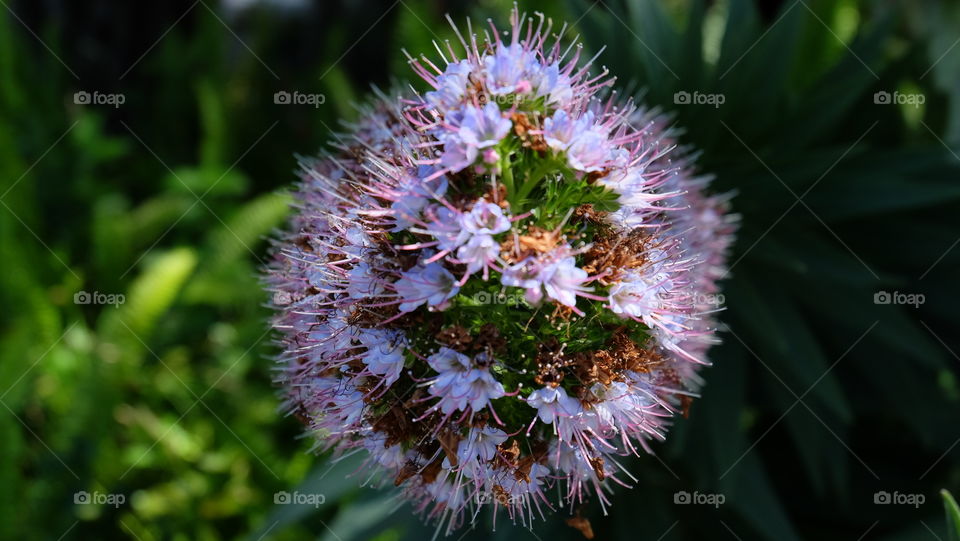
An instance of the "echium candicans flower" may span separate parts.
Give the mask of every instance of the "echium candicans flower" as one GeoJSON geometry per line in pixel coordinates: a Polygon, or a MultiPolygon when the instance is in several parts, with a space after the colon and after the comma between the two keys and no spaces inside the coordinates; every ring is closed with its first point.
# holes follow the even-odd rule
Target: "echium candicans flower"
{"type": "Polygon", "coordinates": [[[622,456],[653,452],[653,441],[664,439],[673,416],[686,408],[702,382],[697,374],[715,337],[718,283],[726,274],[726,255],[737,226],[726,195],[709,194],[710,177],[697,174],[691,152],[679,146],[666,118],[610,91],[614,79],[595,67],[542,16],[524,16],[514,9],[508,31],[466,29],[459,48],[445,43],[439,59],[410,58],[412,69],[425,83],[425,92],[378,93],[329,153],[303,162],[295,212],[286,234],[278,240],[266,275],[283,352],[278,358],[286,409],[304,422],[321,449],[365,452],[370,468],[403,490],[415,508],[447,533],[476,518],[483,506],[525,525],[555,509],[573,509],[593,499],[606,509],[612,488],[638,482],[624,472],[622,456]]]}

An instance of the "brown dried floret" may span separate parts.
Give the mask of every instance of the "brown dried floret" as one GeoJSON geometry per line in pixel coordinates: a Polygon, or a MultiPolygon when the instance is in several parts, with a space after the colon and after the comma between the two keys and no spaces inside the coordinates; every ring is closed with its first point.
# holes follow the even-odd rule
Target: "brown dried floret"
{"type": "Polygon", "coordinates": [[[600,457],[589,458],[589,463],[600,481],[604,480],[606,475],[604,469],[604,459],[600,457]]]}
{"type": "Polygon", "coordinates": [[[508,209],[511,206],[507,200],[507,190],[505,185],[501,183],[496,183],[496,185],[488,190],[483,196],[486,201],[497,205],[504,209],[508,209]]]}
{"type": "Polygon", "coordinates": [[[606,221],[606,216],[610,213],[601,211],[597,211],[592,204],[584,204],[575,208],[572,218],[573,223],[587,223],[599,227],[601,232],[609,226],[606,221]]]}
{"type": "Polygon", "coordinates": [[[590,521],[586,518],[579,515],[566,519],[566,524],[576,529],[587,539],[594,539],[594,533],[590,521]]]}
{"type": "Polygon", "coordinates": [[[418,435],[417,426],[409,412],[401,403],[396,402],[383,414],[374,420],[372,424],[373,430],[381,433],[385,435],[385,447],[400,444],[409,441],[418,435]]]}
{"type": "Polygon", "coordinates": [[[647,231],[634,230],[625,234],[620,234],[599,232],[594,238],[591,248],[584,256],[584,264],[582,268],[591,275],[602,274],[598,281],[605,286],[620,279],[624,271],[642,266],[647,262],[646,255],[653,246],[653,239],[647,231]]]}
{"type": "Polygon", "coordinates": [[[510,495],[502,486],[498,484],[493,486],[492,490],[494,498],[498,501],[501,505],[508,506],[510,502],[510,495]]]}
{"type": "Polygon", "coordinates": [[[550,314],[549,318],[552,324],[556,325],[559,323],[565,323],[569,321],[575,313],[572,307],[568,307],[559,303],[555,305],[553,312],[550,314]]]}
{"type": "Polygon", "coordinates": [[[533,466],[536,462],[535,456],[529,455],[525,455],[518,460],[516,469],[514,471],[514,478],[518,481],[523,481],[527,483],[531,482],[530,474],[533,466]]]}
{"type": "Polygon", "coordinates": [[[519,242],[521,251],[532,251],[536,253],[546,253],[550,252],[563,240],[562,235],[555,231],[551,231],[535,226],[528,226],[526,235],[519,235],[519,242]]]}
{"type": "Polygon", "coordinates": [[[540,385],[555,387],[559,386],[563,379],[567,367],[571,365],[573,361],[570,357],[564,354],[562,347],[555,338],[550,338],[545,341],[538,344],[535,360],[537,371],[534,381],[540,385]]]}
{"type": "Polygon", "coordinates": [[[506,349],[507,343],[506,339],[502,337],[499,330],[495,324],[491,323],[486,323],[481,326],[474,341],[474,345],[479,349],[496,353],[501,353],[506,349]]]}
{"type": "Polygon", "coordinates": [[[691,396],[687,395],[681,395],[680,398],[682,416],[686,419],[689,419],[690,410],[693,400],[691,396]]]}
{"type": "Polygon", "coordinates": [[[442,465],[443,459],[439,457],[422,469],[420,475],[425,483],[430,484],[436,480],[442,470],[442,465]]]}
{"type": "Polygon", "coordinates": [[[641,373],[648,373],[655,368],[663,366],[665,362],[661,354],[653,349],[644,347],[636,342],[626,332],[620,332],[613,335],[612,340],[613,346],[612,350],[621,360],[623,364],[624,370],[641,373]]]}
{"type": "Polygon", "coordinates": [[[490,415],[488,411],[484,410],[473,415],[471,426],[478,429],[483,429],[489,423],[490,415]]]}
{"type": "Polygon", "coordinates": [[[418,473],[419,467],[414,461],[410,460],[403,465],[394,481],[395,486],[399,486],[407,480],[413,477],[418,473]]]}
{"type": "Polygon", "coordinates": [[[348,324],[363,327],[373,327],[378,326],[381,322],[393,317],[399,313],[399,309],[397,304],[385,304],[391,299],[380,297],[370,299],[363,305],[358,305],[348,319],[348,324]],[[369,306],[371,305],[380,305],[378,306],[369,306]]]}
{"type": "Polygon", "coordinates": [[[648,373],[654,368],[662,365],[664,361],[661,355],[652,349],[644,347],[636,342],[630,337],[625,328],[621,328],[614,331],[605,348],[597,351],[579,352],[571,356],[574,373],[582,384],[588,386],[597,382],[608,385],[612,382],[620,379],[626,371],[641,373],[648,373]]]}
{"type": "MultiPolygon", "coordinates": [[[[403,397],[402,409],[408,414],[410,419],[419,419],[412,424],[416,427],[416,437],[422,436],[427,427],[433,426],[439,417],[438,411],[429,412],[430,406],[423,400],[426,392],[422,387],[415,387],[413,392],[403,397]]],[[[434,440],[427,440],[427,444],[432,444],[434,440]]],[[[426,449],[422,443],[419,448],[426,449]]]]}
{"type": "Polygon", "coordinates": [[[514,132],[521,142],[522,146],[538,152],[547,152],[549,148],[542,134],[530,132],[537,130],[537,126],[531,122],[527,114],[520,112],[516,112],[510,116],[513,123],[514,132]]]}
{"type": "Polygon", "coordinates": [[[448,200],[456,206],[461,207],[474,198],[470,194],[476,190],[482,179],[472,168],[466,168],[458,172],[446,174],[449,180],[451,185],[457,188],[448,192],[445,196],[448,200]]]}
{"type": "Polygon", "coordinates": [[[295,245],[305,252],[310,253],[314,252],[313,246],[310,241],[311,240],[311,236],[307,234],[302,234],[297,237],[294,241],[295,245]]]}
{"type": "Polygon", "coordinates": [[[312,421],[308,414],[306,410],[302,405],[303,404],[298,404],[296,408],[293,412],[294,417],[299,421],[306,427],[310,426],[312,421]]]}
{"type": "Polygon", "coordinates": [[[551,231],[532,225],[527,228],[526,235],[509,235],[501,244],[501,257],[508,262],[518,262],[528,257],[550,252],[565,239],[558,231],[551,231]]]}
{"type": "Polygon", "coordinates": [[[497,454],[494,460],[494,466],[502,468],[517,468],[520,451],[517,439],[512,439],[508,442],[504,442],[497,446],[497,454]]]}
{"type": "Polygon", "coordinates": [[[536,462],[543,462],[547,457],[549,450],[549,445],[545,440],[537,438],[538,439],[527,440],[530,447],[530,455],[534,458],[536,462]]]}
{"type": "Polygon", "coordinates": [[[398,250],[394,259],[397,263],[400,269],[398,270],[407,271],[416,266],[420,259],[419,254],[412,250],[398,250]]]}
{"type": "Polygon", "coordinates": [[[609,384],[618,374],[614,367],[613,357],[608,351],[602,350],[601,351],[579,352],[573,355],[574,369],[577,379],[585,385],[589,385],[598,381],[605,384],[609,384]]]}
{"type": "Polygon", "coordinates": [[[608,175],[611,171],[611,169],[603,169],[605,170],[589,172],[586,177],[586,182],[589,184],[594,184],[598,180],[608,175]]]}
{"type": "Polygon", "coordinates": [[[458,464],[457,448],[461,439],[460,435],[451,430],[446,430],[437,435],[437,439],[447,458],[452,467],[456,468],[458,464]]]}
{"type": "Polygon", "coordinates": [[[468,330],[460,325],[453,325],[440,330],[435,336],[436,340],[440,343],[456,351],[461,352],[466,351],[470,346],[473,339],[468,330]]]}

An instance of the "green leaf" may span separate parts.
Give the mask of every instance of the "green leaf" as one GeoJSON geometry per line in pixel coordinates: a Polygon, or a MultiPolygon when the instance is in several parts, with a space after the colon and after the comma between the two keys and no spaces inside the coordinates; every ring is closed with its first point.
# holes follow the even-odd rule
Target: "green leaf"
{"type": "Polygon", "coordinates": [[[952,495],[945,489],[940,492],[943,499],[945,511],[947,519],[947,527],[950,538],[953,541],[960,539],[960,508],[952,495]]]}
{"type": "Polygon", "coordinates": [[[146,341],[153,331],[158,321],[173,304],[197,263],[197,256],[194,250],[189,248],[176,248],[149,258],[143,272],[134,281],[127,292],[123,303],[115,307],[106,307],[99,329],[107,337],[132,345],[135,350],[140,350],[143,344],[137,345],[141,340],[146,341]]]}
{"type": "Polygon", "coordinates": [[[885,61],[883,55],[885,45],[890,35],[894,18],[888,14],[866,26],[866,32],[857,37],[834,68],[809,89],[802,94],[801,99],[790,116],[780,122],[777,137],[778,145],[783,148],[804,147],[815,142],[816,138],[830,134],[858,100],[867,100],[872,106],[872,97],[866,97],[866,91],[877,82],[877,75],[883,68],[885,61]]]}
{"type": "Polygon", "coordinates": [[[327,531],[320,537],[320,541],[343,541],[366,540],[371,539],[371,535],[384,530],[384,522],[404,500],[398,498],[399,492],[395,490],[385,490],[378,496],[362,499],[343,509],[329,525],[325,526],[327,531]]]}
{"type": "MultiPolygon", "coordinates": [[[[307,477],[292,490],[287,489],[290,493],[297,492],[304,494],[322,494],[324,498],[323,511],[335,505],[357,491],[357,475],[362,475],[360,469],[365,458],[358,453],[330,463],[330,455],[324,455],[324,460],[320,461],[307,477]]],[[[259,539],[271,532],[277,533],[317,512],[320,509],[307,505],[283,505],[274,503],[259,529],[250,534],[247,539],[252,540],[259,539]]]]}

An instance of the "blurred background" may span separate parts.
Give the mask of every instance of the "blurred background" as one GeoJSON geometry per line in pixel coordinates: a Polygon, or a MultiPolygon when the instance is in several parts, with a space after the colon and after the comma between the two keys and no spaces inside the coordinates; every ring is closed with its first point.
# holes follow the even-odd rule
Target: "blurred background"
{"type": "MultiPolygon", "coordinates": [[[[273,352],[258,274],[270,233],[284,223],[297,154],[314,154],[371,90],[413,78],[402,51],[431,54],[431,41],[453,37],[443,17],[506,20],[512,2],[411,0],[89,2],[3,0],[0,15],[0,528],[0,539],[224,539],[421,540],[433,535],[390,490],[364,488],[356,462],[312,455],[296,420],[278,415],[269,357],[273,352]],[[291,494],[313,495],[304,505],[289,504],[291,494]]],[[[656,452],[631,461],[636,488],[617,490],[609,515],[585,507],[598,539],[949,539],[941,489],[960,490],[960,334],[956,325],[960,253],[960,6],[956,1],[753,0],[520,1],[521,8],[567,21],[618,78],[618,86],[671,114],[721,191],[733,190],[742,228],[726,285],[725,344],[715,350],[703,394],[656,452]]],[[[461,539],[582,539],[558,514],[526,531],[501,518],[493,535],[484,524],[461,539]]]]}

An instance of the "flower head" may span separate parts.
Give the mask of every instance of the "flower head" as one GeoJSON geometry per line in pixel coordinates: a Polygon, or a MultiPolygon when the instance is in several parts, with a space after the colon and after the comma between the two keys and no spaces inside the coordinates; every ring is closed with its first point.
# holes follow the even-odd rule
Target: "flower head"
{"type": "Polygon", "coordinates": [[[542,17],[528,18],[514,10],[508,32],[495,32],[481,45],[474,36],[439,62],[414,58],[413,69],[433,88],[423,94],[379,94],[343,139],[356,142],[330,155],[304,161],[295,213],[266,273],[284,353],[278,358],[286,408],[302,419],[321,445],[342,453],[363,449],[382,480],[401,486],[418,511],[440,522],[448,533],[476,516],[473,503],[484,497],[514,521],[529,525],[536,510],[571,508],[592,497],[606,505],[613,485],[624,485],[618,457],[652,450],[654,442],[665,439],[670,420],[702,381],[697,375],[714,337],[716,307],[704,304],[703,296],[717,292],[736,227],[727,196],[709,193],[710,178],[697,174],[691,155],[678,148],[665,118],[607,91],[613,80],[590,69],[542,17]]]}

